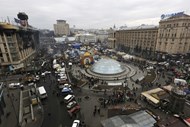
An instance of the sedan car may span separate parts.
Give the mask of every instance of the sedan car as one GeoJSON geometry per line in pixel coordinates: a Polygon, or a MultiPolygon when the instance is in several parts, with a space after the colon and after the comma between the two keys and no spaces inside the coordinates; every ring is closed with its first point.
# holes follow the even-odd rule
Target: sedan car
{"type": "Polygon", "coordinates": [[[40,79],[39,74],[38,76],[37,74],[35,78],[38,82],[40,79]]]}
{"type": "Polygon", "coordinates": [[[74,120],[72,126],[73,127],[79,127],[80,124],[80,120],[74,120]]]}
{"type": "Polygon", "coordinates": [[[74,116],[72,115],[78,112],[79,110],[80,112],[80,107],[81,106],[77,105],[76,106],[69,110],[68,111],[68,112],[70,116],[74,116]]]}
{"type": "Polygon", "coordinates": [[[71,88],[71,85],[66,83],[65,85],[64,83],[64,87],[69,88],[71,88]]]}
{"type": "Polygon", "coordinates": [[[67,109],[71,109],[72,108],[76,105],[77,105],[77,102],[76,101],[72,101],[67,105],[67,109]]]}
{"type": "Polygon", "coordinates": [[[10,85],[9,83],[9,88],[14,89],[23,87],[24,86],[20,84],[22,83],[11,83],[10,85]]]}
{"type": "Polygon", "coordinates": [[[72,94],[73,92],[74,91],[70,88],[65,87],[61,90],[61,94],[64,95],[72,94]]]}

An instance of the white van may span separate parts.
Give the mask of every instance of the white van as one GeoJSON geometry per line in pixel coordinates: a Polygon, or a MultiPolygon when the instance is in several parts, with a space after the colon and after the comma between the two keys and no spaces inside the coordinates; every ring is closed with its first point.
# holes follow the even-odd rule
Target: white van
{"type": "Polygon", "coordinates": [[[174,80],[174,84],[179,85],[183,85],[183,86],[187,84],[187,81],[183,79],[181,79],[175,78],[174,80]]]}
{"type": "Polygon", "coordinates": [[[64,99],[64,102],[67,103],[71,102],[75,97],[74,95],[69,95],[71,94],[67,95],[64,99]]]}
{"type": "Polygon", "coordinates": [[[42,99],[47,98],[47,94],[45,89],[44,86],[40,86],[42,87],[38,87],[38,90],[40,99],[42,99]]]}

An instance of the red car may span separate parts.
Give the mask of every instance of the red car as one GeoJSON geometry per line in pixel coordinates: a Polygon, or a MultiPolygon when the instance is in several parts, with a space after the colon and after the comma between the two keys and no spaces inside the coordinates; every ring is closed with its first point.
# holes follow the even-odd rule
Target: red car
{"type": "Polygon", "coordinates": [[[80,111],[80,107],[81,106],[77,105],[76,106],[69,110],[68,111],[69,115],[71,116],[79,111],[80,111]]]}

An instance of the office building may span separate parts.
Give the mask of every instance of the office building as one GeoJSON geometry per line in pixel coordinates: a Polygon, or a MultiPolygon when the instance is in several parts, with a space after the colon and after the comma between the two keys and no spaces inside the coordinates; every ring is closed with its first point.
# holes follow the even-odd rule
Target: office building
{"type": "Polygon", "coordinates": [[[60,36],[67,35],[65,36],[70,35],[69,24],[65,22],[67,21],[65,20],[57,20],[57,24],[54,24],[54,33],[56,36],[60,36]]]}
{"type": "Polygon", "coordinates": [[[122,49],[130,51],[132,54],[135,50],[144,51],[155,51],[157,38],[158,28],[157,26],[149,25],[144,25],[143,23],[143,25],[135,27],[131,27],[116,31],[115,35],[117,47],[122,49]]]}
{"type": "Polygon", "coordinates": [[[110,48],[114,48],[112,49],[116,48],[116,44],[115,31],[117,30],[112,29],[111,27],[108,31],[108,47],[110,48]]]}
{"type": "Polygon", "coordinates": [[[167,18],[161,19],[159,23],[159,27],[151,25],[143,25],[136,27],[127,27],[123,29],[117,30],[115,33],[116,44],[115,48],[120,49],[118,50],[123,50],[126,52],[134,53],[137,52],[141,54],[148,51],[150,53],[145,53],[145,56],[152,54],[170,54],[168,55],[177,54],[185,54],[190,52],[190,16],[181,12],[179,13],[171,14],[171,16],[167,18]]]}
{"type": "Polygon", "coordinates": [[[184,54],[189,52],[190,50],[190,16],[185,14],[181,14],[183,15],[179,15],[171,17],[170,18],[161,20],[159,23],[158,37],[156,47],[156,51],[160,53],[175,54],[184,54]]]}
{"type": "Polygon", "coordinates": [[[8,23],[0,23],[0,66],[1,73],[13,71],[20,69],[24,69],[28,63],[30,63],[33,56],[39,44],[39,31],[30,27],[25,27],[12,25],[8,23]]]}

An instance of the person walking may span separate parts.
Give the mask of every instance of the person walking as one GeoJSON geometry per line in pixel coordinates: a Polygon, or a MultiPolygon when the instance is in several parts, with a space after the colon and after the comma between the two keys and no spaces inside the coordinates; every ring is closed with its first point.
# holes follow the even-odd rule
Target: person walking
{"type": "Polygon", "coordinates": [[[100,116],[100,107],[99,108],[98,106],[97,111],[100,116]]]}

